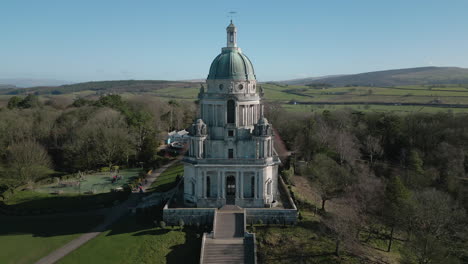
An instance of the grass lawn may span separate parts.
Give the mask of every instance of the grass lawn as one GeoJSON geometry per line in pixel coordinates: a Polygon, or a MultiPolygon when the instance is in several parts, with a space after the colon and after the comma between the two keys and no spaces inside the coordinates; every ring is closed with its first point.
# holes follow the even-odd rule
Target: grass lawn
{"type": "Polygon", "coordinates": [[[190,230],[181,231],[178,227],[173,229],[170,228],[164,229],[152,227],[147,220],[141,219],[135,216],[127,216],[122,219],[109,230],[103,233],[67,256],[57,263],[63,264],[86,263],[161,263],[198,263],[201,244],[200,233],[190,230]]]}
{"type": "Polygon", "coordinates": [[[47,193],[43,193],[32,191],[18,191],[5,202],[4,210],[15,212],[24,212],[28,215],[34,214],[55,212],[72,211],[95,208],[99,208],[112,205],[117,201],[123,201],[128,197],[128,193],[124,192],[119,192],[105,193],[93,195],[63,194],[59,195],[55,195],[47,193]]]}
{"type": "Polygon", "coordinates": [[[64,180],[58,181],[54,183],[48,184],[44,184],[35,188],[36,192],[51,193],[59,191],[66,193],[84,193],[91,192],[95,194],[100,193],[104,193],[108,192],[129,182],[134,178],[143,170],[139,168],[133,168],[131,169],[125,169],[119,171],[118,175],[123,177],[113,184],[112,182],[112,177],[116,173],[106,172],[98,172],[90,174],[85,175],[83,180],[79,181],[79,180],[75,178],[64,180]]]}
{"type": "Polygon", "coordinates": [[[169,190],[175,187],[177,183],[176,180],[178,175],[183,176],[184,169],[182,164],[179,162],[177,162],[167,169],[153,182],[148,191],[164,192],[169,190]]]}
{"type": "Polygon", "coordinates": [[[5,264],[12,264],[33,263],[44,256],[85,232],[89,231],[101,221],[103,217],[96,215],[86,216],[62,216],[40,217],[0,217],[0,263],[5,264]]]}

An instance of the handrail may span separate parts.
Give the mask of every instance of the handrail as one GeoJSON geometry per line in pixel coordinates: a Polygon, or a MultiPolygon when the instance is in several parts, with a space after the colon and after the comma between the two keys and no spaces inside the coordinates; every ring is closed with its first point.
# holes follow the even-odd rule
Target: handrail
{"type": "Polygon", "coordinates": [[[206,239],[206,234],[208,233],[203,233],[202,242],[201,249],[200,258],[200,262],[198,263],[202,264],[204,259],[204,250],[206,239]]]}
{"type": "Polygon", "coordinates": [[[244,207],[243,212],[244,217],[243,221],[244,223],[243,222],[244,228],[244,235],[247,231],[246,226],[246,210],[244,207]]]}
{"type": "Polygon", "coordinates": [[[218,210],[216,209],[215,208],[213,223],[213,230],[212,228],[213,239],[216,238],[215,233],[216,235],[215,230],[216,230],[217,214],[218,210]]]}

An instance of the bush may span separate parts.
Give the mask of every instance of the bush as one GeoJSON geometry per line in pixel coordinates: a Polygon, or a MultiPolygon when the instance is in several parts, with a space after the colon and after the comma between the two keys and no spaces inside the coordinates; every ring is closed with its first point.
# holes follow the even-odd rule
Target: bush
{"type": "Polygon", "coordinates": [[[100,170],[100,172],[110,172],[110,168],[108,167],[101,167],[100,170]]]}
{"type": "Polygon", "coordinates": [[[303,217],[301,213],[299,212],[298,218],[301,222],[303,219],[303,217]]]}

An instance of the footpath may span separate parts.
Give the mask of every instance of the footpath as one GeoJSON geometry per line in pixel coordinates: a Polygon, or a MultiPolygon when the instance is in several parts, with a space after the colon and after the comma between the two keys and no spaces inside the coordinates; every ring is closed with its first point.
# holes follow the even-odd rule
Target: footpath
{"type": "MultiPolygon", "coordinates": [[[[39,260],[34,264],[51,264],[56,262],[62,258],[105,231],[114,223],[128,212],[129,208],[134,208],[139,203],[141,198],[144,194],[134,192],[130,194],[129,198],[124,202],[112,208],[108,213],[102,223],[97,226],[88,232],[78,237],[52,252],[39,260]]],[[[142,185],[144,190],[150,187],[153,182],[158,178],[160,174],[175,163],[179,161],[183,157],[179,156],[178,158],[152,172],[152,174],[147,177],[147,181],[142,185]]]]}

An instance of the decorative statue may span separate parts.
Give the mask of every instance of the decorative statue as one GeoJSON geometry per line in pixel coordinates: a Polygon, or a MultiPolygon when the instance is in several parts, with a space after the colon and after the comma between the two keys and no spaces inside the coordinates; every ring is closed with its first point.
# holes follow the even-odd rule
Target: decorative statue
{"type": "Polygon", "coordinates": [[[207,135],[207,127],[205,123],[204,123],[202,119],[198,119],[195,123],[192,124],[191,131],[190,131],[193,136],[203,136],[207,135]]]}
{"type": "Polygon", "coordinates": [[[203,84],[201,82],[200,86],[201,84],[200,90],[200,94],[203,94],[205,90],[205,88],[203,84]]]}

